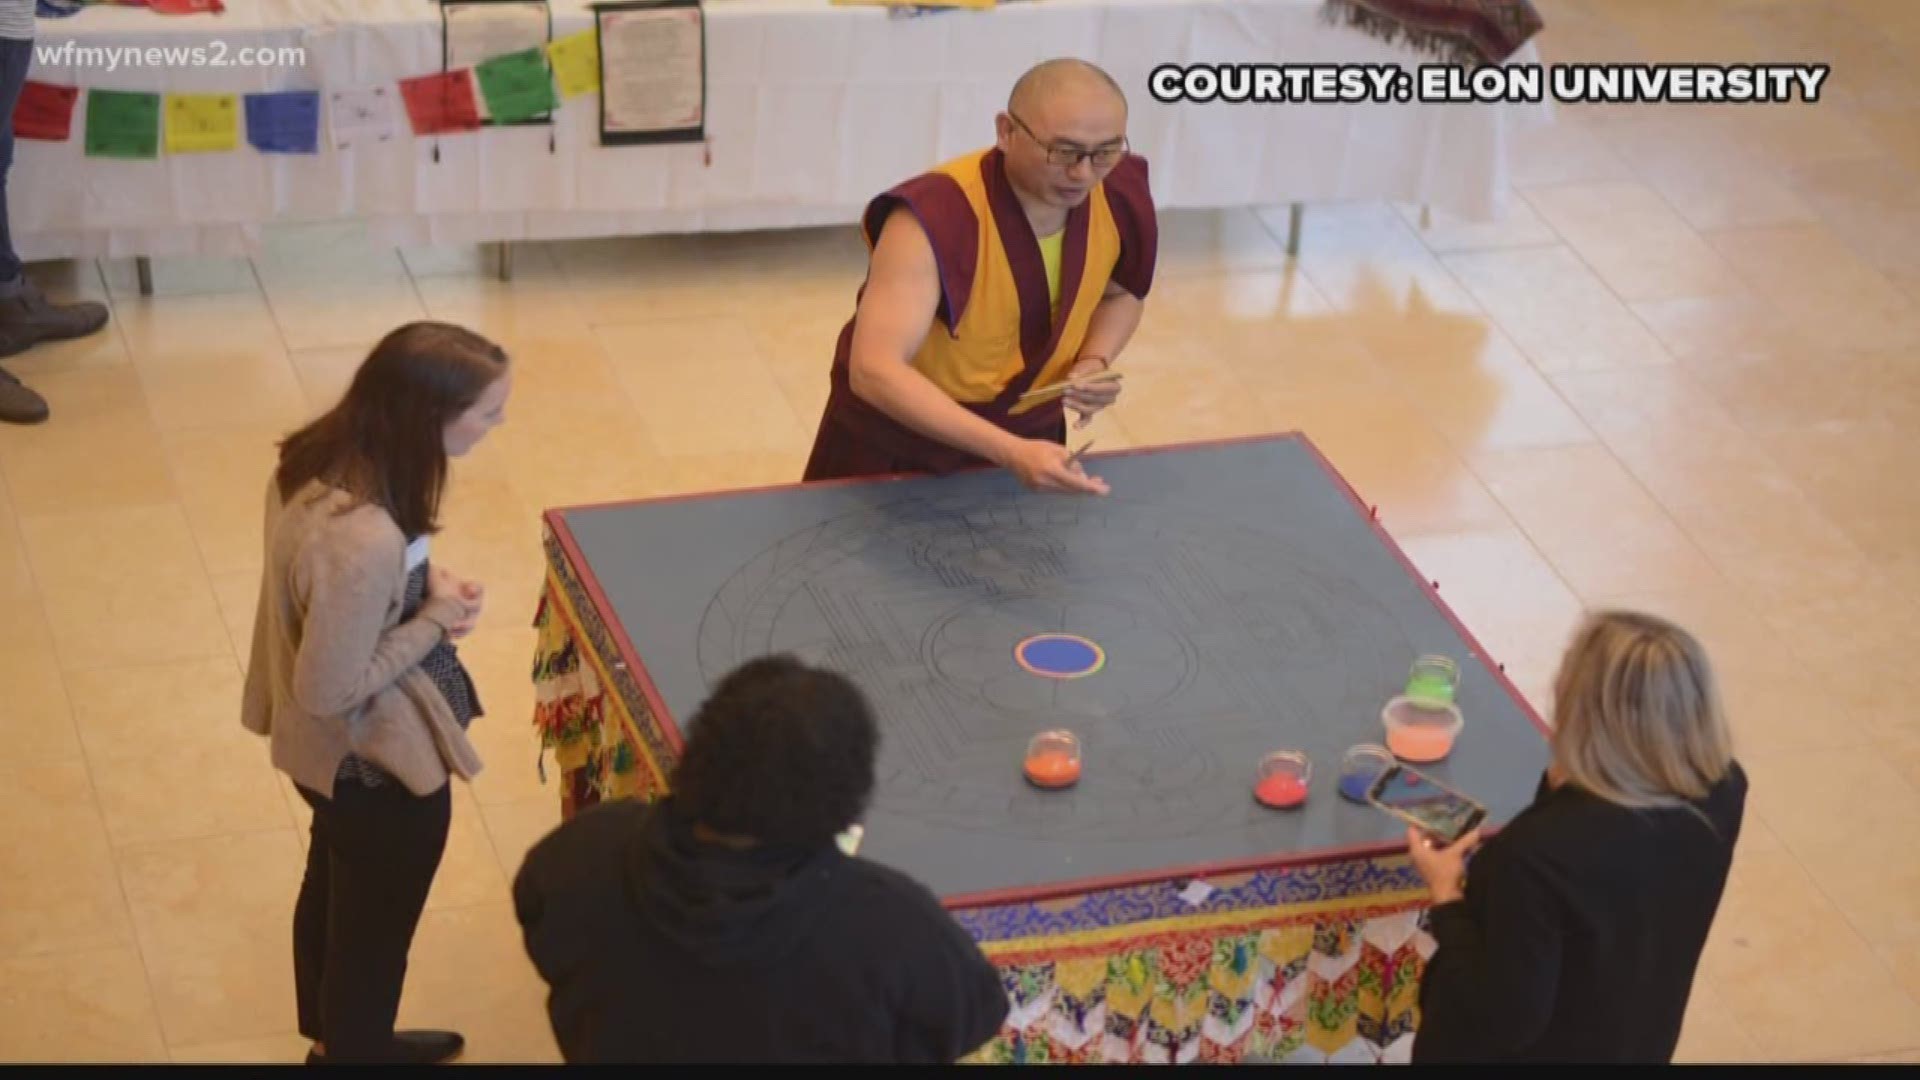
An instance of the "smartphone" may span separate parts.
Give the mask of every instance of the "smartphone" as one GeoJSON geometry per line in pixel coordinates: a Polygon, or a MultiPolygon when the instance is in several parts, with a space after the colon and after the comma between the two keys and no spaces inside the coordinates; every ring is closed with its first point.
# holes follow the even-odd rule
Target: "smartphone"
{"type": "Polygon", "coordinates": [[[1395,764],[1382,772],[1368,791],[1368,801],[1380,809],[1418,828],[1443,845],[1449,845],[1484,821],[1487,810],[1475,801],[1424,774],[1400,764],[1395,764]]]}

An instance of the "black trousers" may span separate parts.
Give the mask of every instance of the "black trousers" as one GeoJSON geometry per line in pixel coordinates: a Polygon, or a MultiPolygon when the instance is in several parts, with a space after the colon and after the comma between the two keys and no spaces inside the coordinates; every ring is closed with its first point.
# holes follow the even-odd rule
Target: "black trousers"
{"type": "Polygon", "coordinates": [[[324,1044],[328,1061],[374,1063],[391,1060],[393,1034],[411,943],[447,841],[451,812],[451,784],[426,797],[415,796],[395,780],[376,788],[343,779],[330,800],[302,787],[301,794],[313,810],[308,861],[294,916],[294,956],[300,1033],[307,1038],[324,1044]]]}

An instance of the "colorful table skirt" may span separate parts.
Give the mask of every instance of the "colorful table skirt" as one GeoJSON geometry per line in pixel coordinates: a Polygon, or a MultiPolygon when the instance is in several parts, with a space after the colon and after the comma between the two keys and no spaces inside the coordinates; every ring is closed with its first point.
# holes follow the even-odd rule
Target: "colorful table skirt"
{"type": "MultiPolygon", "coordinates": [[[[1417,988],[1434,944],[1425,927],[1423,886],[1404,857],[1340,860],[1206,880],[1147,883],[1048,900],[957,910],[954,915],[1001,970],[1012,1006],[1007,1026],[972,1059],[985,1062],[1405,1061],[1418,1023],[1417,988]]],[[[665,791],[673,753],[558,542],[547,535],[548,574],[537,614],[536,726],[560,768],[564,815],[608,799],[657,797],[665,791]]]]}

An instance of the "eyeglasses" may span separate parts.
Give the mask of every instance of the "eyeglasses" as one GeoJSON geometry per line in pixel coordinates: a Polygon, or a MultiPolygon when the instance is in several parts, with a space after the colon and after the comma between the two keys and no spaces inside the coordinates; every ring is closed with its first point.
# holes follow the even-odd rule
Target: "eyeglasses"
{"type": "Polygon", "coordinates": [[[1072,168],[1082,160],[1090,161],[1097,169],[1111,168],[1127,153],[1129,146],[1124,136],[1116,143],[1109,143],[1093,149],[1085,149],[1075,145],[1048,143],[1040,139],[1025,122],[1009,112],[1008,116],[1025,134],[1046,151],[1049,163],[1060,168],[1072,168]]]}

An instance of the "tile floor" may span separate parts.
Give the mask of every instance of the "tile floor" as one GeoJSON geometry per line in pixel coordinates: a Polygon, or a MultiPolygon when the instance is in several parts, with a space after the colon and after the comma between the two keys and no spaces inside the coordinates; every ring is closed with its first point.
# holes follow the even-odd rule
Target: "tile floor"
{"type": "MultiPolygon", "coordinates": [[[[1415,207],[1315,206],[1299,259],[1284,255],[1285,211],[1167,214],[1160,288],[1131,351],[1128,398],[1097,430],[1107,448],[1301,427],[1317,440],[1541,706],[1563,636],[1586,605],[1629,604],[1674,615],[1704,635],[1724,673],[1754,794],[1730,889],[1704,961],[1681,1052],[1686,1059],[1914,1059],[1920,1046],[1920,741],[1920,673],[1920,367],[1920,5],[1904,0],[1700,0],[1544,0],[1550,60],[1821,58],[1835,65],[1829,101],[1798,108],[1576,107],[1518,148],[1515,212],[1503,223],[1421,222],[1415,207]]],[[[401,321],[429,316],[471,324],[511,346],[521,375],[509,425],[459,469],[441,559],[490,585],[491,619],[466,651],[493,714],[476,728],[490,771],[457,797],[451,845],[415,950],[403,1021],[464,1028],[475,1060],[552,1060],[539,984],[519,949],[506,888],[523,851],[557,819],[557,794],[537,780],[526,669],[539,560],[536,512],[549,505],[795,479],[825,392],[824,368],[862,270],[850,230],[526,246],[511,285],[492,280],[479,251],[380,251],[344,229],[305,229],[278,239],[254,261],[159,261],[156,298],[140,299],[127,261],[35,267],[49,291],[110,302],[111,330],[9,362],[54,403],[49,426],[0,429],[0,982],[0,1060],[297,1060],[288,940],[306,810],[234,718],[258,566],[258,501],[275,437],[334,398],[373,339],[401,321]]]]}

